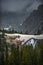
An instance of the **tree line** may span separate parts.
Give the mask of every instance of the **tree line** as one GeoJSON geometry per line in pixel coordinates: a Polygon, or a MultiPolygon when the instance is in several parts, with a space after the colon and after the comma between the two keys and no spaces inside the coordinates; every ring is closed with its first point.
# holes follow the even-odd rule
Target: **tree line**
{"type": "MultiPolygon", "coordinates": [[[[13,34],[14,33],[25,34],[29,34],[29,31],[28,30],[24,31],[19,31],[12,29],[13,30],[8,30],[0,29],[0,32],[9,33],[13,34]]],[[[38,29],[36,33],[33,34],[36,35],[40,35],[42,33],[43,29],[42,30],[38,29]]]]}

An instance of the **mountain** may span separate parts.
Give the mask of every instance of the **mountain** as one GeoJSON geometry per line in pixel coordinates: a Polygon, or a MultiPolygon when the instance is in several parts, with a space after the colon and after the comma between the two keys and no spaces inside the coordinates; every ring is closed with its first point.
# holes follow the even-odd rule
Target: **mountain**
{"type": "Polygon", "coordinates": [[[22,27],[22,31],[28,31],[29,34],[35,34],[40,27],[41,26],[41,22],[43,22],[43,4],[41,4],[38,8],[38,9],[33,11],[30,15],[31,16],[27,16],[29,17],[23,22],[21,29],[22,27]]]}

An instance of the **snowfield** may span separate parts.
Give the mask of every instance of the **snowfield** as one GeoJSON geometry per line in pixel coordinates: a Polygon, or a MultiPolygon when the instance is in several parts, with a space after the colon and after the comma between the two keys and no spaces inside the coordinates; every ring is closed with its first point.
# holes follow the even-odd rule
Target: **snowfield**
{"type": "MultiPolygon", "coordinates": [[[[22,41],[22,45],[23,44],[28,40],[32,38],[37,39],[43,39],[43,35],[31,35],[19,34],[14,33],[16,34],[9,34],[5,33],[5,38],[6,36],[7,42],[8,42],[16,44],[20,44],[22,41]]],[[[32,42],[32,41],[31,40],[31,42],[32,42]]]]}
{"type": "Polygon", "coordinates": [[[17,33],[13,34],[9,34],[5,33],[6,36],[11,37],[20,36],[19,39],[23,39],[27,40],[31,38],[39,39],[43,39],[43,34],[39,35],[32,35],[20,34],[15,34],[17,33]]]}
{"type": "MultiPolygon", "coordinates": [[[[20,45],[20,44],[24,44],[26,41],[30,40],[30,43],[33,44],[35,43],[33,39],[37,39],[38,40],[38,39],[43,39],[43,34],[40,35],[26,35],[26,34],[16,34],[16,33],[15,34],[8,34],[8,33],[5,33],[6,42],[10,43],[10,44],[20,45]],[[30,39],[31,39],[31,40],[30,39]]],[[[26,44],[28,44],[27,42],[26,44]]]]}

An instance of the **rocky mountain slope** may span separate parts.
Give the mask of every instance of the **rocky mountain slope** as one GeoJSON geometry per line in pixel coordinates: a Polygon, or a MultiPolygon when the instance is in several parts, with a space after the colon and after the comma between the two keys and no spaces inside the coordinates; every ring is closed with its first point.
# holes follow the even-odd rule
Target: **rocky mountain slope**
{"type": "Polygon", "coordinates": [[[37,31],[41,26],[41,22],[43,22],[43,4],[41,4],[38,8],[38,9],[33,11],[27,19],[23,22],[22,29],[24,31],[28,31],[29,34],[33,34],[37,32],[37,31]]]}

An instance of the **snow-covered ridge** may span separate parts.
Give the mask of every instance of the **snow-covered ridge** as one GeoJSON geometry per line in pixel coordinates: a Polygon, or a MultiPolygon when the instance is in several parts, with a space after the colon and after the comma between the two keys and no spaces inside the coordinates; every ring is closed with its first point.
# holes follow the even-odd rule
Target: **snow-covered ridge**
{"type": "Polygon", "coordinates": [[[43,35],[31,35],[19,34],[14,33],[16,34],[9,34],[5,33],[5,35],[8,39],[8,37],[11,38],[13,39],[11,40],[13,40],[17,39],[21,41],[24,40],[24,42],[25,42],[30,39],[32,38],[37,39],[43,39],[43,35]],[[14,38],[15,38],[16,39],[14,39],[14,38]]]}
{"type": "Polygon", "coordinates": [[[43,39],[43,34],[39,35],[32,35],[22,34],[18,34],[14,33],[16,34],[11,34],[5,33],[5,35],[10,36],[8,37],[20,36],[20,38],[25,39],[35,38],[36,39],[43,39]]]}
{"type": "Polygon", "coordinates": [[[16,33],[12,34],[5,33],[6,42],[17,45],[23,44],[27,41],[31,39],[33,40],[29,42],[32,44],[34,44],[34,40],[32,39],[38,39],[36,40],[41,39],[43,39],[43,34],[39,35],[32,35],[20,34],[17,33],[16,35],[16,33]]]}

